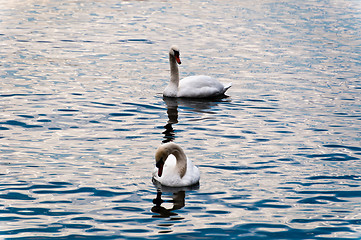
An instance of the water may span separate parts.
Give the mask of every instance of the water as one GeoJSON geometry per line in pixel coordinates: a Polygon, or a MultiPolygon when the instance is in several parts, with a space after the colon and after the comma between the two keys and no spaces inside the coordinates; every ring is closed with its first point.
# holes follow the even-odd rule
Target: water
{"type": "Polygon", "coordinates": [[[0,1],[0,75],[1,79],[0,154],[0,238],[5,239],[142,239],[361,239],[360,121],[361,117],[360,85],[361,45],[361,4],[355,0],[257,1],[179,1],[175,2],[141,1],[0,1]],[[213,76],[225,83],[233,82],[228,98],[215,101],[163,100],[161,93],[169,79],[168,49],[175,43],[181,48],[180,75],[205,74],[213,76]],[[175,141],[201,170],[200,186],[190,189],[158,189],[151,181],[155,149],[165,141],[175,141]]]}

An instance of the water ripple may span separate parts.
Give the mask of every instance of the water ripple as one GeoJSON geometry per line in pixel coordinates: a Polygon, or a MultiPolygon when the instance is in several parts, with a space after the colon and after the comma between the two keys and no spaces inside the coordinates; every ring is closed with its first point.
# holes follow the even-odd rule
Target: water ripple
{"type": "Polygon", "coordinates": [[[306,155],[306,157],[311,158],[319,158],[320,160],[327,161],[346,161],[355,160],[359,160],[359,158],[350,156],[346,154],[340,153],[333,153],[331,154],[316,154],[306,155]]]}
{"type": "Polygon", "coordinates": [[[55,211],[51,209],[47,208],[34,208],[36,207],[28,208],[22,208],[12,207],[8,207],[8,208],[1,210],[0,211],[1,214],[13,214],[31,216],[39,216],[43,215],[50,216],[64,216],[68,215],[81,214],[81,212],[77,212],[65,211],[67,212],[59,211],[55,211]]]}
{"type": "Polygon", "coordinates": [[[25,200],[34,200],[36,199],[25,194],[14,192],[9,192],[6,194],[0,194],[0,198],[3,199],[8,199],[25,200]]]}
{"type": "Polygon", "coordinates": [[[326,144],[328,145],[324,145],[324,147],[331,148],[338,148],[347,149],[353,151],[361,152],[361,147],[349,146],[334,144],[326,144]]]}
{"type": "Polygon", "coordinates": [[[1,122],[0,123],[1,124],[13,126],[19,126],[25,128],[40,128],[44,126],[38,125],[27,124],[27,123],[15,120],[7,120],[9,121],[1,122]]]}
{"type": "Polygon", "coordinates": [[[57,191],[45,190],[39,190],[33,191],[34,193],[41,194],[66,194],[85,193],[91,193],[91,196],[111,197],[122,195],[126,195],[130,193],[124,192],[118,192],[106,190],[99,190],[95,188],[87,187],[83,187],[81,188],[80,188],[72,190],[57,191]]]}

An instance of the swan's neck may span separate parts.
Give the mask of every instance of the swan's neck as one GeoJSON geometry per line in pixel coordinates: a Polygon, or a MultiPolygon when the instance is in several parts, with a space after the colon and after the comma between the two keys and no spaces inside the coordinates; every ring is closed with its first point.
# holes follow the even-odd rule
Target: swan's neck
{"type": "Polygon", "coordinates": [[[176,166],[179,172],[181,178],[186,174],[187,166],[187,159],[185,154],[182,149],[178,148],[177,148],[171,153],[175,156],[177,160],[176,166]]]}
{"type": "Polygon", "coordinates": [[[175,57],[171,55],[169,55],[170,69],[170,81],[168,85],[164,91],[164,95],[168,97],[177,97],[178,88],[179,82],[179,72],[175,57]]]}
{"type": "Polygon", "coordinates": [[[179,72],[177,63],[175,57],[173,55],[169,55],[170,68],[170,72],[171,76],[170,82],[178,87],[179,81],[179,72]]]}

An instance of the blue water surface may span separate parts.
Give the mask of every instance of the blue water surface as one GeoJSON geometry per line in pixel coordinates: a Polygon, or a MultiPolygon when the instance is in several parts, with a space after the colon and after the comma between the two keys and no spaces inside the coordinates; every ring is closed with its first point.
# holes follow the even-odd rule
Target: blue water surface
{"type": "Polygon", "coordinates": [[[228,1],[67,1],[14,1],[1,1],[0,16],[0,195],[0,239],[272,239],[361,239],[361,126],[361,3],[355,0],[257,1],[242,0],[228,1]],[[175,43],[181,50],[180,76],[203,74],[212,76],[225,83],[232,82],[228,98],[213,100],[163,99],[162,92],[169,80],[168,50],[175,43]],[[155,164],[154,155],[159,144],[173,140],[182,147],[187,155],[201,170],[200,186],[179,189],[159,187],[152,182],[151,175],[155,164]]]}

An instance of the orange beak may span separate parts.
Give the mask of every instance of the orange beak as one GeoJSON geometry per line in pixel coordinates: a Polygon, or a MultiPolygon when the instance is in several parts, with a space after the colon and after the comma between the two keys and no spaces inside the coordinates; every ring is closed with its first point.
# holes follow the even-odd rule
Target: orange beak
{"type": "Polygon", "coordinates": [[[181,64],[181,60],[180,60],[179,56],[175,56],[175,58],[178,64],[181,64]]]}

